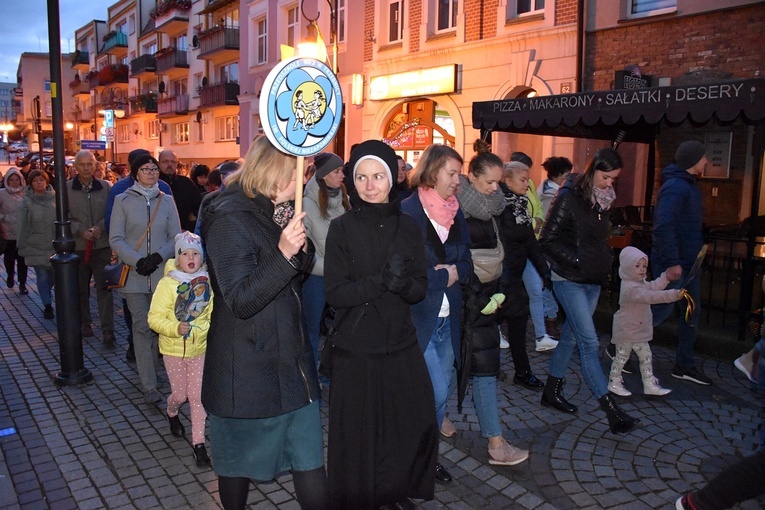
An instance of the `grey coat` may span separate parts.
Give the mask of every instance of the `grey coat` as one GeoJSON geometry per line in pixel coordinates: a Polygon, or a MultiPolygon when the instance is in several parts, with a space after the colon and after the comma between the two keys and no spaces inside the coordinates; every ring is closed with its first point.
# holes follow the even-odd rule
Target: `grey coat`
{"type": "Polygon", "coordinates": [[[328,198],[327,218],[322,217],[319,205],[319,185],[314,176],[308,182],[305,189],[303,206],[306,213],[304,222],[307,235],[313,243],[315,248],[315,256],[313,264],[310,271],[312,275],[324,276],[324,260],[326,240],[330,222],[345,213],[345,209],[342,202],[342,194],[328,198]]]}
{"type": "MultiPolygon", "coordinates": [[[[180,223],[176,207],[172,197],[163,193],[150,200],[132,188],[116,197],[110,221],[109,240],[112,249],[122,262],[134,268],[139,259],[156,252],[165,260],[174,257],[175,234],[180,233],[180,223]],[[159,202],[159,209],[148,233],[136,251],[136,246],[146,230],[148,223],[159,202]]],[[[164,264],[160,264],[150,276],[142,276],[132,270],[125,285],[120,291],[124,293],[153,293],[157,284],[162,277],[164,264]]]]}
{"type": "Polygon", "coordinates": [[[20,206],[17,227],[17,245],[19,253],[24,258],[28,266],[40,266],[51,267],[50,259],[55,253],[53,242],[55,238],[55,225],[56,217],[55,192],[49,184],[44,195],[37,195],[28,185],[20,206]]]}
{"type": "Polygon", "coordinates": [[[11,168],[6,173],[4,177],[4,188],[0,189],[0,232],[5,240],[17,240],[17,233],[16,229],[18,221],[18,212],[24,195],[25,185],[25,180],[23,174],[15,168],[11,168]],[[8,185],[8,177],[14,174],[19,175],[21,182],[20,190],[15,193],[11,193],[8,185]]]}

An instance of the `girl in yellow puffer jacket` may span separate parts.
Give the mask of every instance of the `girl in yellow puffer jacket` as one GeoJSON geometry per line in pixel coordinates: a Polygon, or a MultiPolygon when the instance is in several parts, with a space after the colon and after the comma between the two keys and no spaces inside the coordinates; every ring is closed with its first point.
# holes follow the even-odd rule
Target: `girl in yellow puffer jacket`
{"type": "Polygon", "coordinates": [[[175,259],[167,260],[164,276],[159,282],[153,296],[148,316],[149,326],[159,334],[159,349],[163,357],[171,387],[171,394],[167,401],[167,412],[171,433],[177,437],[184,437],[185,431],[178,414],[180,406],[188,399],[190,404],[193,452],[197,466],[210,466],[210,460],[206,451],[204,437],[206,414],[201,401],[201,389],[207,337],[212,309],[212,291],[207,271],[203,261],[203,250],[200,237],[190,232],[183,232],[175,236],[175,259]]]}

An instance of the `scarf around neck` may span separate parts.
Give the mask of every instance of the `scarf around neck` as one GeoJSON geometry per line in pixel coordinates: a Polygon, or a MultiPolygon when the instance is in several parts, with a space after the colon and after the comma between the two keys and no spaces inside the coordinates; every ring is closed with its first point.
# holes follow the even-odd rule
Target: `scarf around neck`
{"type": "Polygon", "coordinates": [[[509,190],[505,195],[505,199],[507,203],[507,206],[513,214],[517,225],[523,225],[532,226],[532,219],[528,209],[528,197],[525,195],[519,195],[509,190]]]}
{"type": "Polygon", "coordinates": [[[148,188],[143,186],[136,180],[131,188],[143,196],[150,200],[158,196],[160,192],[158,185],[156,183],[152,186],[148,188]]]}
{"type": "Polygon", "coordinates": [[[592,200],[594,204],[596,204],[600,212],[605,211],[609,209],[616,196],[613,186],[610,186],[604,189],[596,188],[598,187],[593,186],[592,191],[592,200]]]}
{"type": "Polygon", "coordinates": [[[452,225],[460,206],[456,196],[453,195],[445,200],[439,196],[434,188],[427,188],[421,186],[417,188],[420,201],[429,218],[448,230],[452,225]]]}

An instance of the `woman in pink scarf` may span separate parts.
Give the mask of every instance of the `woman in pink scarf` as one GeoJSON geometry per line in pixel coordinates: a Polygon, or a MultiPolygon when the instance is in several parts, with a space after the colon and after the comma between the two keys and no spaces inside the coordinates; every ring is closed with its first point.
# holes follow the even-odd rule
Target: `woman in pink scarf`
{"type": "MultiPolygon", "coordinates": [[[[402,211],[415,218],[420,226],[426,247],[428,274],[428,286],[425,299],[411,307],[412,318],[433,385],[435,399],[437,420],[443,435],[450,436],[455,434],[454,426],[445,417],[446,402],[456,385],[455,359],[459,363],[460,343],[460,318],[463,299],[462,284],[466,283],[473,270],[470,249],[469,228],[455,196],[464,160],[452,147],[435,144],[427,148],[421,157],[409,180],[414,193],[401,204],[402,211]]],[[[436,470],[436,481],[451,482],[451,475],[438,463],[436,470]]]]}

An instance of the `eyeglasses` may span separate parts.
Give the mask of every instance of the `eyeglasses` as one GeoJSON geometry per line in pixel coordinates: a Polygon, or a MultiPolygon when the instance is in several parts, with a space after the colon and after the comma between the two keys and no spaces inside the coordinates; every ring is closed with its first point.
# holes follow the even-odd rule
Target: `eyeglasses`
{"type": "Polygon", "coordinates": [[[155,166],[151,166],[153,167],[143,167],[139,168],[139,171],[144,174],[148,174],[159,173],[160,170],[155,166]]]}

